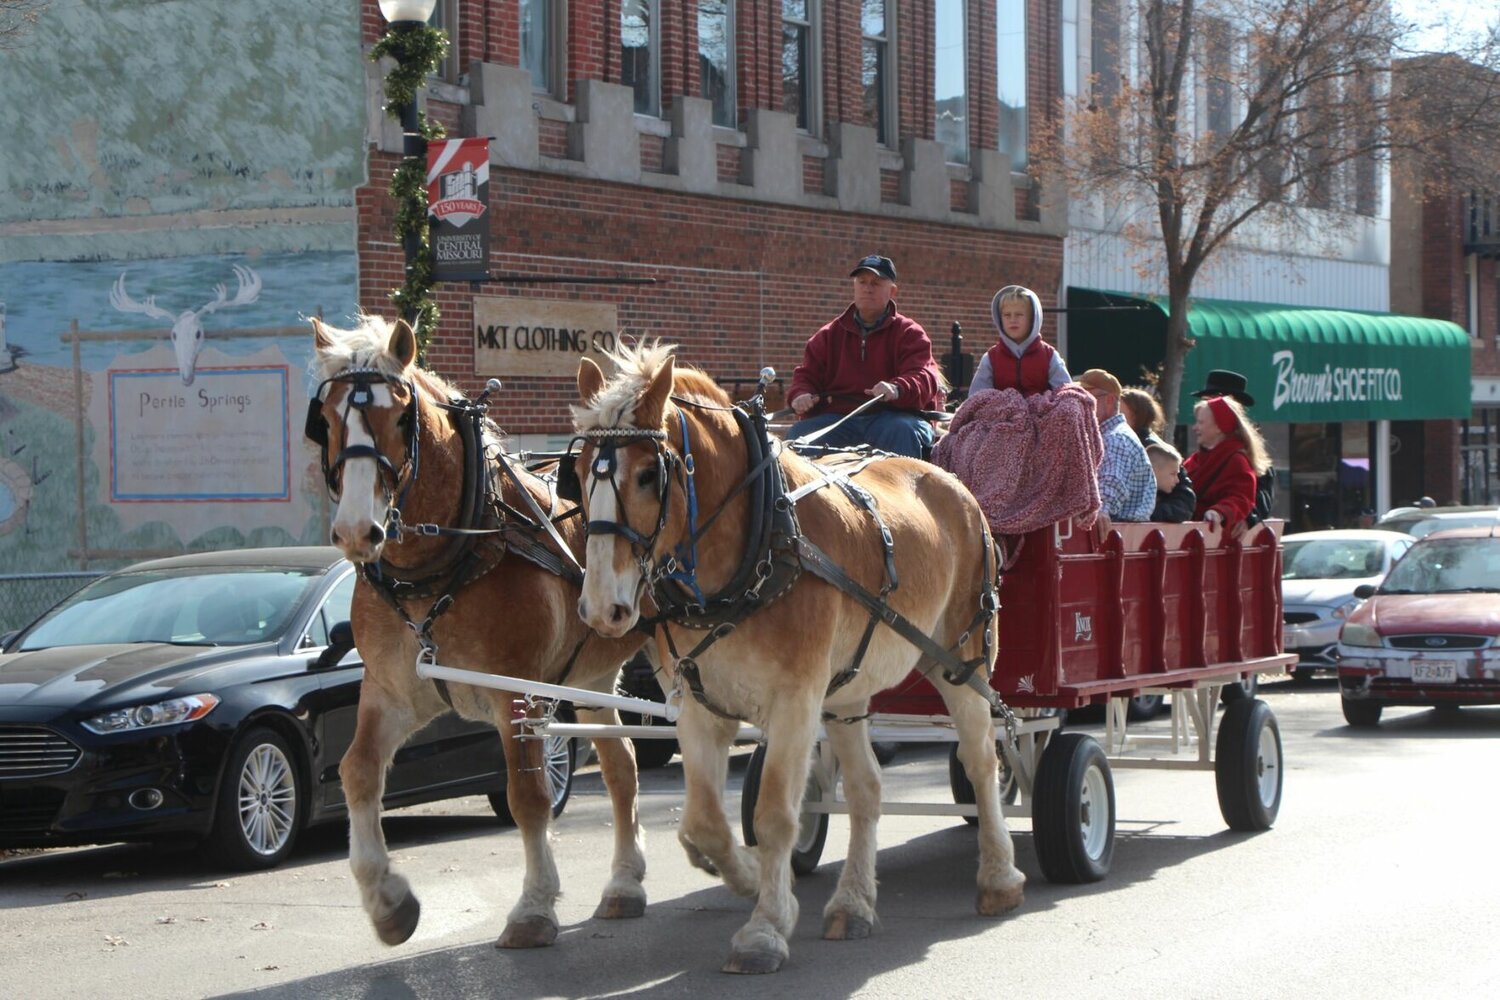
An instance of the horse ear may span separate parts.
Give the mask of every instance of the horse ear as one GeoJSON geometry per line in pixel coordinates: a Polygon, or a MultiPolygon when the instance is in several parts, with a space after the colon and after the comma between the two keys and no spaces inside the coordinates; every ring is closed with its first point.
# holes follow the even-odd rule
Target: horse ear
{"type": "Polygon", "coordinates": [[[584,403],[588,403],[597,396],[603,386],[604,378],[602,371],[595,362],[586,357],[582,357],[580,363],[577,374],[577,385],[580,401],[584,403]]]}
{"type": "Polygon", "coordinates": [[[665,404],[673,386],[675,359],[673,355],[669,355],[653,377],[650,385],[643,395],[635,410],[635,426],[645,429],[657,428],[664,419],[665,404]]]}
{"type": "Polygon", "coordinates": [[[388,347],[388,351],[401,365],[403,369],[409,367],[415,360],[417,353],[417,344],[416,337],[411,327],[405,319],[399,319],[393,327],[388,347]]]}
{"type": "Polygon", "coordinates": [[[315,349],[319,351],[326,351],[334,347],[334,338],[320,318],[312,316],[311,321],[314,330],[315,344],[315,349]]]}

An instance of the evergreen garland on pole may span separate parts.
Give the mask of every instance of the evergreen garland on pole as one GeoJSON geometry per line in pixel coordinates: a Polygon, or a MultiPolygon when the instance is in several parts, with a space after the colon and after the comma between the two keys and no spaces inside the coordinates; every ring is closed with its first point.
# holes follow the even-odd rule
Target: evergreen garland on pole
{"type": "MultiPolygon", "coordinates": [[[[424,158],[404,156],[392,176],[389,192],[396,205],[394,233],[404,249],[408,236],[415,235],[420,249],[407,264],[404,283],[390,293],[391,300],[403,316],[410,315],[421,359],[438,322],[439,312],[431,291],[433,285],[424,158]]],[[[448,39],[443,31],[422,23],[404,22],[390,25],[371,51],[370,58],[376,62],[387,55],[395,61],[395,68],[385,77],[384,88],[386,113],[400,121],[403,107],[416,107],[417,93],[429,75],[437,70],[448,50],[448,39]]],[[[417,110],[418,131],[426,142],[445,136],[444,126],[417,110]]]]}

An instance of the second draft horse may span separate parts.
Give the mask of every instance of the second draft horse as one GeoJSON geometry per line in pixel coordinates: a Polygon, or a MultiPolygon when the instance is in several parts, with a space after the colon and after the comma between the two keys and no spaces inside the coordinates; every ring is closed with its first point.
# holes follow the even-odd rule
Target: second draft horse
{"type": "Polygon", "coordinates": [[[875,925],[876,823],[880,809],[880,776],[864,721],[870,698],[919,667],[930,671],[961,659],[981,684],[938,683],[959,736],[959,756],[976,793],[979,822],[978,911],[997,915],[1022,903],[1024,881],[1002,813],[990,702],[983,693],[992,664],[994,552],[983,515],[972,495],[951,475],[927,463],[903,458],[874,459],[853,476],[829,471],[759,436],[710,376],[676,365],[669,346],[624,347],[611,357],[619,372],[610,380],[587,358],[579,366],[575,429],[584,442],[572,471],[590,522],[580,616],[604,636],[625,636],[638,624],[644,596],[665,640],[658,659],[690,691],[677,724],[687,794],[679,836],[690,860],[757,903],[749,920],[734,936],[724,972],[763,973],[782,967],[797,914],[790,862],[812,752],[822,720],[842,771],[852,830],[847,861],[823,916],[826,939],[864,938],[875,925]],[[754,818],[755,850],[737,844],[722,804],[728,749],[739,720],[752,721],[765,733],[766,753],[754,818]]]}

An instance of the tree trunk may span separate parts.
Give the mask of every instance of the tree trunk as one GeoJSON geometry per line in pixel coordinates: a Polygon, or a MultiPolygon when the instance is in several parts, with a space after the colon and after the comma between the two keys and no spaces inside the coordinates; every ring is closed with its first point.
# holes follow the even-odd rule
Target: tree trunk
{"type": "Polygon", "coordinates": [[[1191,284],[1190,279],[1171,276],[1169,280],[1167,329],[1163,368],[1159,389],[1166,422],[1164,438],[1170,442],[1175,431],[1179,404],[1183,391],[1182,382],[1187,354],[1192,346],[1188,334],[1188,294],[1191,284]]]}

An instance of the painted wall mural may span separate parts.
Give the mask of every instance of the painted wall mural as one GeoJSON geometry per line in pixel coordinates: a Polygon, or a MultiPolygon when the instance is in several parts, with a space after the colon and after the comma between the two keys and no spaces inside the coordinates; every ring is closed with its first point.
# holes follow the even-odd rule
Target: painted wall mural
{"type": "Polygon", "coordinates": [[[0,264],[0,294],[5,295],[0,363],[0,573],[101,566],[185,549],[324,542],[328,514],[317,455],[302,439],[299,423],[311,389],[312,315],[345,325],[355,314],[356,260],[352,251],[262,255],[255,260],[208,256],[130,262],[29,262],[0,264]],[[178,303],[208,303],[178,310],[178,303]]]}

